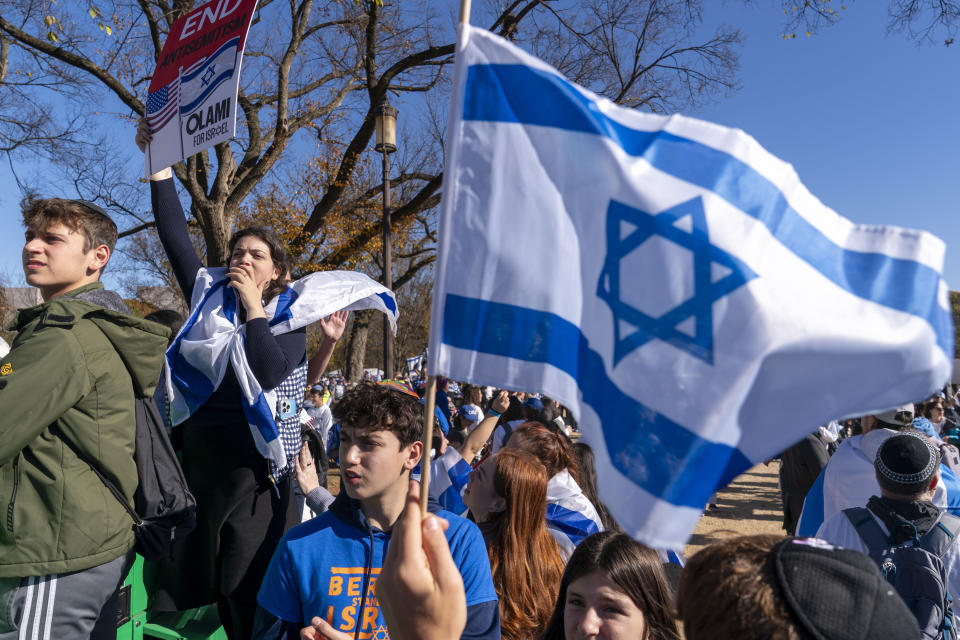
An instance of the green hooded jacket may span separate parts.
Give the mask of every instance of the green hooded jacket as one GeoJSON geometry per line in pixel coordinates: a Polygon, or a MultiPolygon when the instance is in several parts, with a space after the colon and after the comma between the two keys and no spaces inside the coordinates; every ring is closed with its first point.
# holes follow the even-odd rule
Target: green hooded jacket
{"type": "Polygon", "coordinates": [[[95,282],[39,305],[19,311],[10,328],[19,332],[8,355],[0,361],[0,514],[0,577],[59,574],[90,568],[118,558],[130,550],[134,542],[131,517],[90,468],[63,441],[64,437],[98,465],[131,502],[139,479],[133,457],[135,442],[134,396],[151,396],[157,385],[169,333],[165,327],[76,298],[79,294],[102,291],[102,284],[95,282]]]}

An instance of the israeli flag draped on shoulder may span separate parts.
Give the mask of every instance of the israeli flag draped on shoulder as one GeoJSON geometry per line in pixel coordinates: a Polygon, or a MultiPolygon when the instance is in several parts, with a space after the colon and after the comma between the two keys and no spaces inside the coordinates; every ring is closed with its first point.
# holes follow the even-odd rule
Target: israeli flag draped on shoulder
{"type": "Polygon", "coordinates": [[[448,133],[430,347],[430,373],[481,384],[545,393],[571,408],[596,455],[600,494],[626,531],[655,548],[676,548],[687,540],[711,494],[747,468],[774,455],[836,416],[858,415],[922,398],[949,378],[954,333],[941,271],[945,245],[931,234],[895,228],[857,226],[823,205],[801,184],[792,167],[772,156],[745,133],[680,116],[662,117],[621,108],[573,84],[549,66],[493,34],[461,24],[448,133]]]}
{"type": "Polygon", "coordinates": [[[453,447],[448,445],[446,451],[431,462],[431,469],[429,493],[430,497],[436,499],[443,509],[460,516],[465,516],[468,510],[462,499],[464,489],[469,481],[469,475],[472,470],[471,466],[453,447]]]}
{"type": "Polygon", "coordinates": [[[546,528],[556,540],[564,558],[568,558],[583,539],[595,533],[603,531],[603,527],[596,509],[567,470],[563,470],[549,479],[547,486],[547,499],[546,528]]]}
{"type": "MultiPolygon", "coordinates": [[[[193,291],[190,316],[167,351],[164,369],[170,417],[173,425],[180,424],[196,411],[220,385],[228,365],[232,365],[245,399],[244,410],[258,451],[281,469],[287,466],[287,459],[275,420],[276,394],[271,390],[261,388],[248,363],[245,350],[246,326],[239,319],[237,297],[233,289],[227,286],[226,268],[200,268],[193,291]]],[[[386,314],[395,331],[398,309],[392,292],[362,273],[346,271],[327,271],[314,273],[289,284],[286,290],[269,302],[265,309],[272,335],[281,335],[315,322],[339,310],[376,309],[386,314]]]]}

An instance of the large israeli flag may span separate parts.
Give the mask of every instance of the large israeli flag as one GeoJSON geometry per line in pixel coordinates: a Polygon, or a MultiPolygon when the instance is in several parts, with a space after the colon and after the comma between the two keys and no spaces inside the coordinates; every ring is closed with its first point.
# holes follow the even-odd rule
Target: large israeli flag
{"type": "Polygon", "coordinates": [[[567,81],[554,69],[488,32],[464,26],[460,35],[446,161],[430,350],[430,372],[476,383],[546,393],[572,409],[597,457],[601,496],[627,531],[656,548],[677,547],[685,542],[714,490],[757,462],[779,452],[826,421],[920,399],[946,381],[952,364],[953,330],[941,273],[944,244],[930,234],[896,228],[857,226],[823,205],[805,189],[790,166],[769,154],[745,133],[680,116],[661,117],[623,109],[567,81]]]}

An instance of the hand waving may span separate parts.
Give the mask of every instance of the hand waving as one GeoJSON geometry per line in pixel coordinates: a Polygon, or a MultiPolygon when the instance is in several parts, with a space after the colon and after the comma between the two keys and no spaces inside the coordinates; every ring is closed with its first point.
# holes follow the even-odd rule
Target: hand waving
{"type": "Polygon", "coordinates": [[[349,316],[349,311],[345,310],[341,310],[331,314],[326,318],[320,320],[320,326],[324,336],[331,342],[337,342],[341,337],[344,331],[347,320],[349,316]]]}

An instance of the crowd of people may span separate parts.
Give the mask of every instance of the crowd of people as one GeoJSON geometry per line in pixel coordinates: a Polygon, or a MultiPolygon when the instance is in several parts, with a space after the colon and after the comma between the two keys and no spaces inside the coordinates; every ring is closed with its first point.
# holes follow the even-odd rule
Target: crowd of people
{"type": "MultiPolygon", "coordinates": [[[[463,638],[597,638],[653,640],[710,639],[898,638],[953,638],[951,593],[959,593],[960,482],[948,465],[956,456],[957,399],[954,386],[920,403],[821,428],[780,456],[786,535],[736,537],[702,550],[685,562],[676,549],[651,549],[623,533],[598,492],[592,449],[579,439],[572,415],[554,400],[534,394],[438,381],[433,441],[425,447],[423,376],[349,384],[323,376],[348,317],[340,311],[319,321],[323,340],[308,354],[304,329],[278,333],[270,313],[289,280],[291,258],[270,229],[244,228],[230,238],[230,263],[221,281],[211,280],[193,248],[169,169],[151,176],[150,188],[159,236],[184,296],[195,303],[188,319],[165,312],[140,320],[99,283],[117,239],[116,227],[104,210],[87,201],[33,198],[24,202],[24,273],[45,302],[17,314],[15,341],[0,365],[0,489],[10,498],[0,533],[0,638],[114,637],[119,587],[133,557],[134,535],[129,516],[84,460],[95,459],[129,501],[136,487],[133,399],[153,396],[165,408],[186,480],[197,501],[197,527],[176,543],[173,556],[158,563],[152,607],[174,611],[216,604],[226,635],[232,639],[463,638]],[[183,416],[173,421],[170,378],[191,379],[182,337],[226,321],[244,329],[218,347],[225,359],[220,376],[177,396],[183,416]],[[248,379],[270,390],[282,458],[264,449],[244,398],[248,379]],[[420,517],[418,481],[430,464],[429,517],[420,517]],[[340,470],[336,496],[327,484],[331,464],[340,470]],[[209,302],[217,289],[233,291],[214,309],[209,302]],[[158,385],[166,351],[167,384],[158,385]]],[[[137,141],[145,145],[150,133],[142,126],[137,141]]]]}

